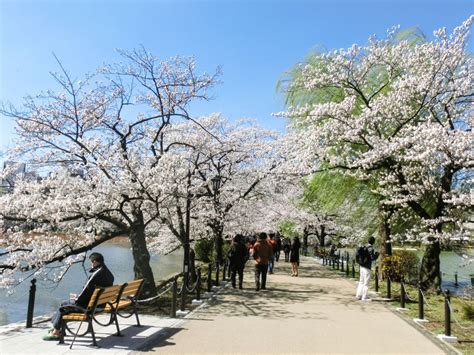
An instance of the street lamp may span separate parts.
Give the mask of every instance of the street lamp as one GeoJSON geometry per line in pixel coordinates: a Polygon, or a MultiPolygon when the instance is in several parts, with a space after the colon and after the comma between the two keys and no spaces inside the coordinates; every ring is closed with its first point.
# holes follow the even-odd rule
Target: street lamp
{"type": "MultiPolygon", "coordinates": [[[[216,286],[220,285],[219,284],[219,280],[220,264],[222,260],[222,243],[221,230],[220,225],[215,225],[215,232],[217,232],[215,236],[215,244],[217,257],[216,260],[216,286]]],[[[217,203],[217,196],[218,196],[221,183],[221,179],[218,174],[211,179],[213,191],[214,202],[217,203]]]]}

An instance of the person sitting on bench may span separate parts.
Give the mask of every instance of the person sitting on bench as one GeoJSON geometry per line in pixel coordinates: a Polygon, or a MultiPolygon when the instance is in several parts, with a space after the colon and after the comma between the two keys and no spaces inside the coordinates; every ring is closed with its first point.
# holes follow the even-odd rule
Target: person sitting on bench
{"type": "Polygon", "coordinates": [[[86,308],[93,293],[96,287],[105,287],[112,286],[114,281],[114,276],[106,266],[104,262],[104,258],[102,254],[95,252],[89,256],[92,266],[92,267],[89,271],[91,274],[81,292],[78,296],[71,294],[71,299],[68,301],[62,302],[60,307],[56,312],[52,318],[52,323],[53,327],[46,336],[43,337],[43,340],[59,340],[62,315],[69,313],[68,306],[74,305],[79,307],[86,308]]]}

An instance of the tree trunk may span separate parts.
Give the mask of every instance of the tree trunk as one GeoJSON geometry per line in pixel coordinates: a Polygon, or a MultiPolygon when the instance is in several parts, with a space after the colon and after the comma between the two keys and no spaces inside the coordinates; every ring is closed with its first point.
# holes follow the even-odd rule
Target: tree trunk
{"type": "Polygon", "coordinates": [[[392,254],[391,231],[389,221],[390,216],[394,212],[390,211],[386,211],[383,207],[379,207],[379,235],[381,240],[383,244],[383,254],[389,256],[393,255],[392,254]]]}
{"type": "Polygon", "coordinates": [[[306,255],[307,255],[308,245],[308,237],[309,233],[307,228],[304,229],[303,240],[303,254],[306,255]]]}
{"type": "Polygon", "coordinates": [[[431,242],[427,247],[423,256],[421,265],[419,278],[420,282],[420,287],[424,290],[433,289],[439,292],[441,289],[441,282],[440,259],[440,245],[439,240],[431,242]]]}
{"type": "Polygon", "coordinates": [[[190,248],[189,257],[189,270],[191,279],[193,283],[196,282],[197,278],[196,268],[195,263],[195,253],[193,248],[190,248]]]}
{"type": "Polygon", "coordinates": [[[215,241],[216,258],[216,262],[218,262],[220,266],[221,265],[223,264],[223,236],[222,238],[223,226],[218,222],[217,222],[214,227],[213,229],[215,241]]]}
{"type": "Polygon", "coordinates": [[[144,285],[142,290],[141,297],[143,299],[156,295],[156,287],[153,272],[150,265],[150,255],[147,248],[145,236],[145,228],[143,224],[136,224],[132,226],[129,238],[131,242],[133,258],[134,258],[134,269],[135,279],[144,279],[144,285]]]}

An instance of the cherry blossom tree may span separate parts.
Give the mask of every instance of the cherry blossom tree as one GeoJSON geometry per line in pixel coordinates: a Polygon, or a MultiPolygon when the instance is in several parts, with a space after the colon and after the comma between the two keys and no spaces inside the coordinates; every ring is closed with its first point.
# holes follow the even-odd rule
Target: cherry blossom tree
{"type": "Polygon", "coordinates": [[[462,235],[467,210],[472,210],[473,202],[472,183],[473,153],[472,149],[473,135],[472,131],[473,61],[466,53],[466,45],[473,16],[448,35],[444,28],[434,32],[435,38],[432,42],[416,43],[408,41],[395,42],[396,28],[389,31],[387,39],[371,38],[366,46],[354,45],[350,48],[316,55],[314,62],[300,65],[298,77],[285,87],[288,92],[320,91],[328,93],[318,103],[298,105],[281,114],[291,118],[304,158],[329,169],[339,169],[363,181],[372,181],[374,192],[382,196],[382,204],[388,209],[408,208],[419,217],[419,223],[412,233],[407,232],[404,238],[421,240],[428,245],[422,264],[421,281],[424,288],[440,285],[439,253],[441,241],[462,235]]]}
{"type": "Polygon", "coordinates": [[[63,263],[62,272],[73,262],[77,261],[76,255],[118,235],[126,235],[130,239],[134,260],[135,278],[145,278],[144,296],[156,293],[153,274],[149,264],[150,257],[146,242],[146,232],[160,216],[159,204],[174,195],[165,195],[158,185],[161,176],[170,173],[169,167],[175,165],[176,156],[166,153],[173,147],[185,144],[184,139],[173,141],[164,139],[169,127],[175,123],[194,120],[187,109],[193,100],[210,98],[208,91],[216,82],[219,70],[214,75],[198,74],[192,58],[176,57],[163,62],[143,49],[130,51],[119,51],[126,63],[106,66],[93,75],[88,75],[81,81],[73,80],[60,63],[61,72],[52,74],[60,86],[60,92],[47,91],[34,97],[28,96],[20,109],[4,103],[1,113],[15,120],[18,143],[10,153],[10,160],[22,161],[37,169],[45,169],[50,175],[38,182],[18,181],[12,194],[0,196],[0,212],[3,223],[8,227],[14,222],[26,223],[33,233],[25,234],[15,226],[3,235],[6,253],[0,267],[3,274],[13,275],[15,271],[32,269],[39,274],[49,264],[58,261],[63,263]]]}
{"type": "MultiPolygon", "coordinates": [[[[222,244],[224,235],[233,235],[236,231],[236,226],[231,223],[236,220],[234,211],[239,210],[239,205],[268,194],[267,185],[275,179],[274,168],[282,160],[282,156],[275,151],[279,141],[279,135],[275,132],[258,127],[254,121],[246,120],[230,123],[217,113],[195,121],[204,130],[197,130],[194,124],[184,123],[173,128],[178,136],[171,141],[175,141],[180,137],[186,137],[186,146],[180,146],[176,151],[183,161],[174,167],[171,174],[176,179],[188,182],[184,184],[175,183],[176,188],[181,186],[182,191],[177,190],[173,195],[176,199],[168,201],[166,210],[162,206],[159,220],[182,244],[186,243],[186,226],[190,224],[190,241],[210,237],[215,240],[217,256],[217,260],[222,261],[222,244]],[[215,191],[211,181],[217,177],[221,186],[215,191]],[[186,211],[190,212],[188,217],[190,221],[186,224],[186,211]]],[[[158,249],[164,247],[158,239],[155,245],[158,249]]]]}

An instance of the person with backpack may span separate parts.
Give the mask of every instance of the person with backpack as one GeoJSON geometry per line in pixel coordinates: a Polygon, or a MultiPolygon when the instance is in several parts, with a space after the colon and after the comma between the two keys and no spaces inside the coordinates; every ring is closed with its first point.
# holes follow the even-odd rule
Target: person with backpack
{"type": "Polygon", "coordinates": [[[362,301],[372,301],[367,296],[370,281],[372,261],[374,261],[379,257],[379,253],[374,250],[373,245],[375,242],[375,237],[369,237],[368,244],[363,246],[359,246],[356,251],[356,261],[360,266],[360,278],[357,289],[356,294],[356,298],[362,301]]]}
{"type": "Polygon", "coordinates": [[[234,236],[228,255],[229,259],[229,265],[231,272],[231,279],[232,287],[236,289],[236,273],[239,277],[239,289],[243,289],[243,275],[245,264],[249,258],[249,252],[243,240],[243,236],[239,234],[234,236]]]}

